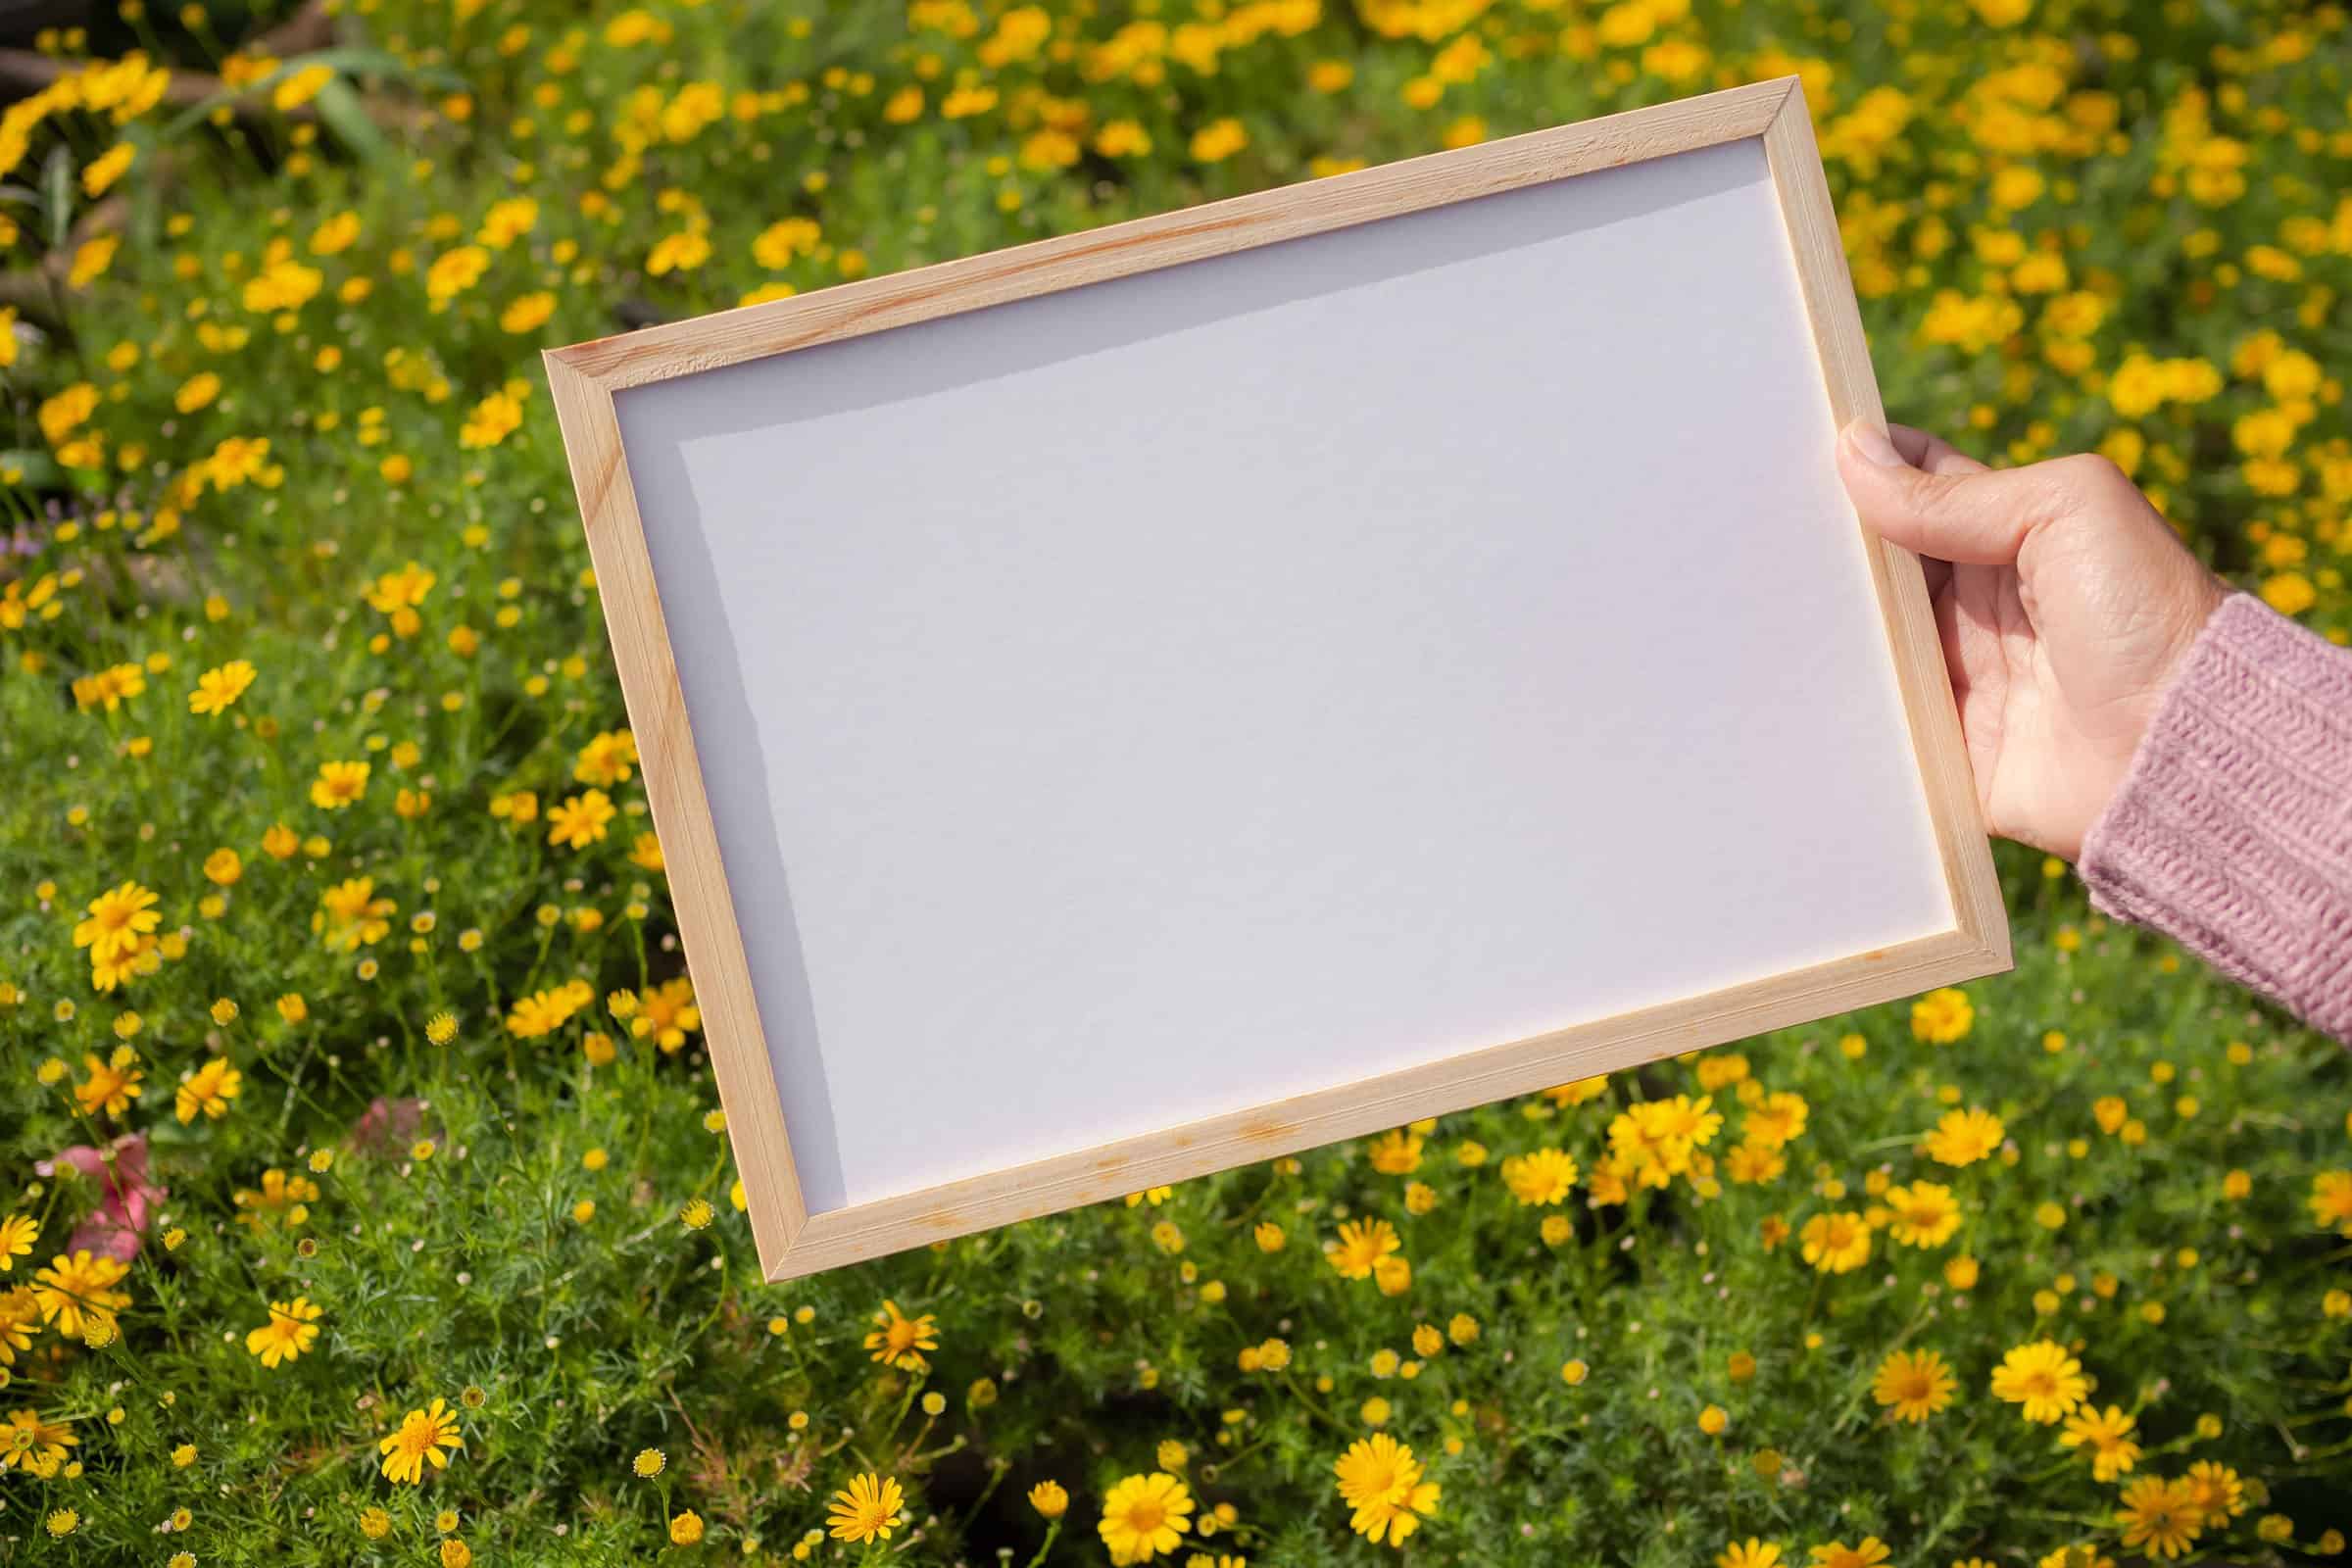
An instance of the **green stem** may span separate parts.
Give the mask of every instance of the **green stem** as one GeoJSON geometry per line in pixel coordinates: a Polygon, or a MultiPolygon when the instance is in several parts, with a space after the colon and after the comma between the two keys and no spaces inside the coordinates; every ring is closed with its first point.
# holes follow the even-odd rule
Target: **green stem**
{"type": "Polygon", "coordinates": [[[1063,1518],[1057,1517],[1050,1521],[1046,1536],[1037,1552],[1030,1560],[1026,1568],[1040,1568],[1050,1554],[1062,1527],[1063,1518]]]}

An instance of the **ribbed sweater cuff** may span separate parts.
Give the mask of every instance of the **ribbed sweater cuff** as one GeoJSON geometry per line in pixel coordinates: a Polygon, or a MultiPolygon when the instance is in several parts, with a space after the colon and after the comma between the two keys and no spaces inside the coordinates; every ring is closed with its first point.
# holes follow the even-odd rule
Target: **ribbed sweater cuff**
{"type": "Polygon", "coordinates": [[[2336,647],[2242,592],[2231,594],[2210,617],[2173,677],[2118,792],[2085,836],[2079,866],[2095,908],[2165,932],[2229,975],[2277,998],[2315,1027],[2352,1044],[2352,651],[2336,647]]]}

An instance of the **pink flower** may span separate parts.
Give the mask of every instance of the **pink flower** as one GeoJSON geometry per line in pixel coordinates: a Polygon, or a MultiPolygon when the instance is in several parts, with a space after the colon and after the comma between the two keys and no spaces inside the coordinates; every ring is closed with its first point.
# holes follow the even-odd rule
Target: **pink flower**
{"type": "Polygon", "coordinates": [[[119,1137],[105,1152],[80,1144],[61,1151],[53,1159],[36,1162],[36,1171],[44,1177],[53,1177],[62,1162],[103,1187],[104,1198],[68,1240],[66,1251],[86,1250],[127,1262],[137,1253],[153,1208],[168,1195],[168,1190],[148,1182],[149,1145],[145,1134],[119,1137]]]}
{"type": "Polygon", "coordinates": [[[416,1099],[388,1100],[377,1096],[353,1126],[348,1141],[359,1152],[385,1155],[401,1153],[414,1142],[422,1124],[423,1101],[416,1099]]]}

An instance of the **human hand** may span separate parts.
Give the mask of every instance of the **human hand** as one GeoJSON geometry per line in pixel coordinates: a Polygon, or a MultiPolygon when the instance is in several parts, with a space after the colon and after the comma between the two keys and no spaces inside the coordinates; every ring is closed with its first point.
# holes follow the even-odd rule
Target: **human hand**
{"type": "Polygon", "coordinates": [[[1864,523],[1922,557],[1981,802],[1990,831],[2075,860],[2084,835],[2123,782],[2135,747],[2154,716],[2168,678],[2230,590],[2187,552],[2172,528],[2114,463],[2084,454],[1995,471],[1923,431],[1893,425],[1891,442],[1867,420],[1855,420],[1838,441],[1839,472],[1864,523]]]}

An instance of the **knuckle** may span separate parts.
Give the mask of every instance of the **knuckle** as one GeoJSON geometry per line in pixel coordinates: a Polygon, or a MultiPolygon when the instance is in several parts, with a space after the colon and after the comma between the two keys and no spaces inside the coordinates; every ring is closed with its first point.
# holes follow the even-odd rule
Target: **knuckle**
{"type": "Polygon", "coordinates": [[[2057,460],[2053,466],[2055,511],[2062,514],[2109,518],[2140,499],[2137,487],[2113,460],[2099,453],[2083,453],[2057,460]]]}

